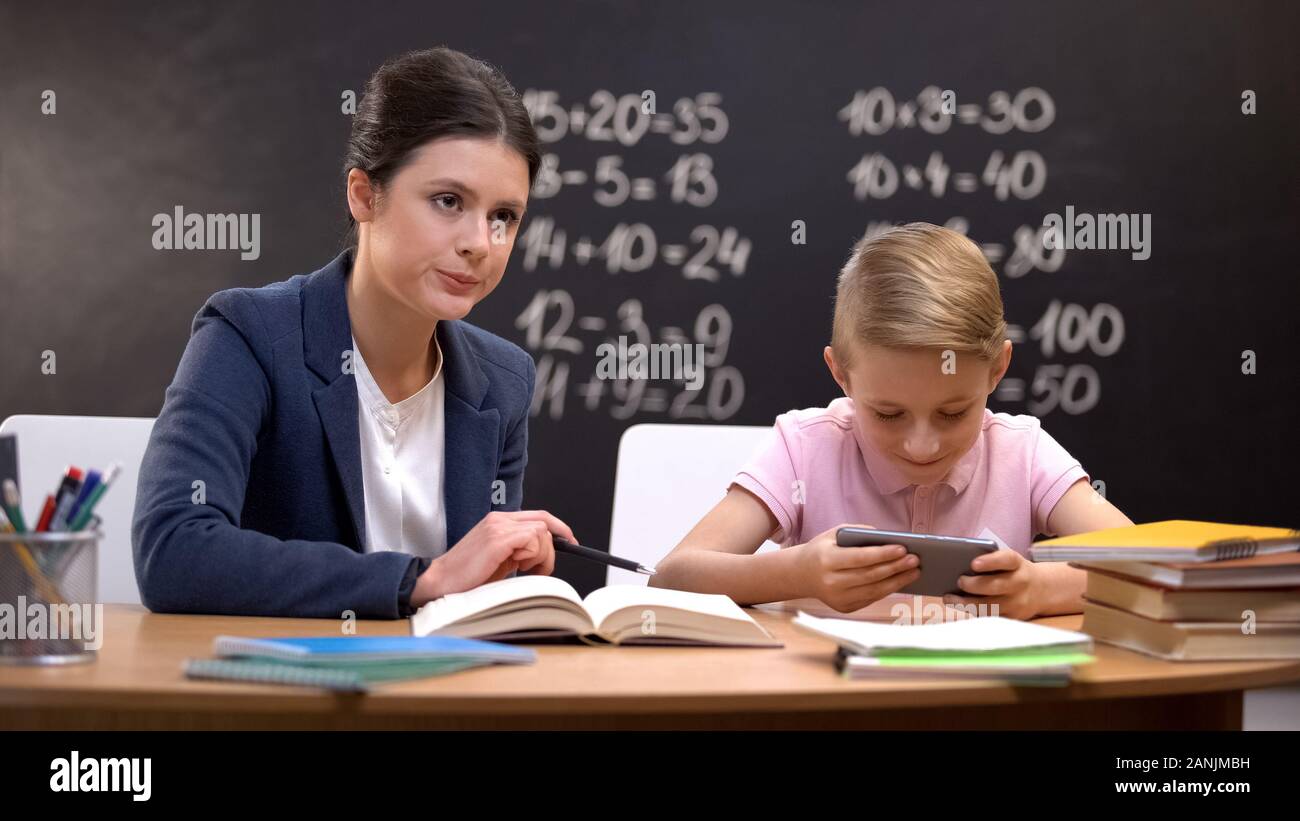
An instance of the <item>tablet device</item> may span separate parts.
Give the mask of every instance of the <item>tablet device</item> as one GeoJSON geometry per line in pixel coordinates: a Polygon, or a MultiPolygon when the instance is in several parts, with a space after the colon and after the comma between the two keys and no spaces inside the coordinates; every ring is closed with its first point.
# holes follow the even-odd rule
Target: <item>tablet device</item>
{"type": "Polygon", "coordinates": [[[963,575],[987,575],[970,570],[971,561],[979,555],[997,551],[998,545],[990,540],[870,529],[857,527],[841,527],[836,532],[838,546],[851,547],[891,545],[898,544],[919,557],[921,577],[897,592],[919,595],[941,596],[950,593],[964,596],[973,595],[959,588],[958,578],[963,575]]]}

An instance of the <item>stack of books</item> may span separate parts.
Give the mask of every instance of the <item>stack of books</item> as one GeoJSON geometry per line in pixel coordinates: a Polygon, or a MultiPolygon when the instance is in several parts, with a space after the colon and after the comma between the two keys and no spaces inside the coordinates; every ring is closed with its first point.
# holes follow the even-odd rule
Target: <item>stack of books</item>
{"type": "Polygon", "coordinates": [[[1075,666],[1094,662],[1092,638],[1085,634],[1012,619],[985,617],[915,625],[877,623],[835,618],[819,618],[800,611],[793,623],[796,629],[834,641],[838,646],[835,668],[848,679],[909,678],[980,679],[1000,681],[1024,686],[1061,686],[1069,683],[1075,666]]]}
{"type": "Polygon", "coordinates": [[[1035,543],[1030,552],[1035,561],[1066,561],[1087,571],[1083,631],[1099,640],[1164,659],[1190,661],[1300,659],[1300,530],[1175,520],[1097,531],[1035,543]]]}

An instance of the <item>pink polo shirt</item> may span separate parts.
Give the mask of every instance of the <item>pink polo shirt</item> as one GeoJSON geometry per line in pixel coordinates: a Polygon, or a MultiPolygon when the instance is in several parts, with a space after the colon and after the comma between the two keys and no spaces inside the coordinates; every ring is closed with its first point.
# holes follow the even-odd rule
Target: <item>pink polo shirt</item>
{"type": "Polygon", "coordinates": [[[1047,518],[1065,491],[1079,479],[1091,479],[1076,460],[1042,428],[1037,417],[985,411],[981,431],[971,449],[955,463],[943,480],[931,485],[911,485],[892,463],[862,438],[855,423],[855,404],[847,397],[840,397],[825,408],[794,410],[778,416],[767,441],[732,481],[759,497],[777,519],[780,531],[772,538],[783,546],[804,543],[827,530],[844,524],[863,523],[882,529],[990,539],[1025,556],[1036,534],[1055,535],[1047,531],[1047,518]]]}

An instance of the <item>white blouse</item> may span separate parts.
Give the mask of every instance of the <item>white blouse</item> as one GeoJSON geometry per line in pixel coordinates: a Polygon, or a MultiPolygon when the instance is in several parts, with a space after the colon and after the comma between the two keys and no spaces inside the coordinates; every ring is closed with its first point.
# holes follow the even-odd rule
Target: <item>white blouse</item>
{"type": "Polygon", "coordinates": [[[367,368],[353,336],[352,340],[354,373],[358,392],[358,418],[363,477],[367,552],[386,550],[433,558],[447,551],[444,497],[444,403],[445,387],[442,371],[442,353],[435,337],[438,358],[437,373],[419,392],[395,404],[388,401],[367,368]]]}

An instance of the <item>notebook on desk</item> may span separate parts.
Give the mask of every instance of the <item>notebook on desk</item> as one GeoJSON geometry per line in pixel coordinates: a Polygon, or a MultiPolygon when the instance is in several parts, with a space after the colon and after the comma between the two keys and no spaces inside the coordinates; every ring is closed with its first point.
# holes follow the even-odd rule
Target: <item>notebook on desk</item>
{"type": "Polygon", "coordinates": [[[834,667],[845,677],[855,679],[916,678],[937,679],[992,679],[1023,686],[1062,686],[1070,682],[1075,666],[1094,662],[1092,638],[1085,634],[1012,619],[985,617],[924,624],[884,624],[815,617],[801,611],[792,624],[802,632],[832,640],[839,645],[834,667]]]}
{"type": "Polygon", "coordinates": [[[962,656],[949,657],[865,656],[842,647],[836,652],[835,669],[845,678],[863,680],[914,679],[964,680],[995,679],[1022,686],[1060,686],[1070,683],[1075,665],[1093,662],[1094,658],[1088,654],[1069,652],[1052,655],[1030,655],[1014,653],[985,656],[979,658],[962,656]]]}
{"type": "Polygon", "coordinates": [[[421,637],[405,636],[369,637],[352,636],[265,638],[218,636],[214,641],[215,659],[187,659],[183,669],[188,678],[264,683],[321,688],[347,692],[366,692],[372,684],[436,676],[491,664],[527,664],[535,661],[535,653],[530,649],[469,639],[440,636],[421,637]]]}
{"type": "Polygon", "coordinates": [[[221,657],[243,657],[282,660],[311,665],[360,664],[383,661],[428,661],[466,658],[499,663],[528,663],[534,660],[534,651],[503,644],[444,636],[358,636],[255,638],[221,635],[214,640],[213,653],[221,657]]]}
{"type": "Polygon", "coordinates": [[[666,644],[777,647],[783,646],[727,596],[695,593],[636,585],[614,585],[594,590],[584,600],[570,584],[552,576],[520,576],[483,585],[470,591],[448,595],[423,605],[411,619],[412,632],[419,637],[432,634],[505,640],[526,640],[559,637],[579,637],[591,643],[630,644],[666,644]]]}
{"type": "Polygon", "coordinates": [[[1092,637],[1083,633],[1020,620],[993,616],[916,625],[876,623],[822,618],[800,613],[792,624],[801,631],[831,639],[852,651],[866,655],[939,655],[978,654],[1039,653],[1047,655],[1090,652],[1093,644],[1092,637]]]}
{"type": "Polygon", "coordinates": [[[1183,563],[1213,562],[1276,554],[1294,553],[1300,549],[1300,531],[1288,528],[1251,526],[1186,520],[1169,520],[1089,532],[1035,542],[1029,550],[1034,561],[1063,561],[1096,562],[1107,561],[1183,563]]]}

